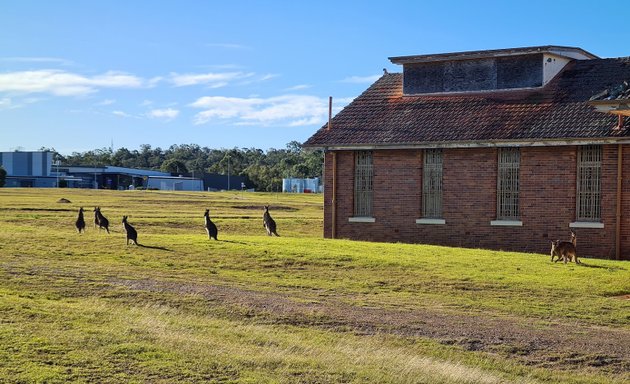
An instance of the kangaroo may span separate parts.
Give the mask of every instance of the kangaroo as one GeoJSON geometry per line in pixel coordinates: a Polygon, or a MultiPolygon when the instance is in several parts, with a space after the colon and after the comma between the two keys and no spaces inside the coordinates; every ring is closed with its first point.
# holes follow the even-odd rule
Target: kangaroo
{"type": "Polygon", "coordinates": [[[137,232],[133,226],[129,224],[127,220],[129,216],[123,216],[122,222],[123,226],[123,229],[126,233],[126,244],[129,245],[129,241],[131,240],[135,245],[139,245],[137,241],[137,232]]]}
{"type": "Polygon", "coordinates": [[[267,232],[268,236],[272,236],[272,234],[274,234],[279,237],[276,230],[276,223],[273,219],[269,213],[268,208],[269,210],[269,206],[264,206],[263,222],[263,226],[264,226],[267,232]]]}
{"type": "Polygon", "coordinates": [[[97,207],[95,207],[93,211],[94,213],[94,228],[97,229],[95,228],[99,227],[99,218],[98,211],[101,209],[97,207]]]}
{"type": "Polygon", "coordinates": [[[81,233],[82,231],[85,232],[86,222],[85,224],[84,215],[84,211],[82,207],[80,207],[78,212],[78,216],[75,225],[76,227],[78,232],[81,233]]]}
{"type": "Polygon", "coordinates": [[[571,230],[571,242],[558,240],[552,241],[550,255],[551,253],[551,261],[553,261],[554,256],[558,256],[555,262],[558,262],[562,258],[565,264],[569,261],[574,260],[576,264],[582,264],[578,259],[576,250],[577,238],[576,234],[571,230]]]}
{"type": "Polygon", "coordinates": [[[105,229],[109,235],[109,233],[110,233],[108,228],[109,226],[109,221],[102,214],[100,210],[100,207],[96,207],[94,208],[95,218],[95,227],[98,226],[100,230],[101,229],[105,229]]]}
{"type": "Polygon", "coordinates": [[[206,209],[204,214],[205,224],[205,228],[207,232],[209,239],[215,238],[213,240],[217,240],[218,231],[217,227],[211,220],[209,216],[209,209],[206,209]]]}

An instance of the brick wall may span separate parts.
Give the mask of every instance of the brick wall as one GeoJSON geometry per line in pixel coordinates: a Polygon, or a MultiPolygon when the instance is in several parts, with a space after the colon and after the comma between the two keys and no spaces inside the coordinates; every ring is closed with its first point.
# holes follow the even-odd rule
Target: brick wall
{"type": "MultiPolygon", "coordinates": [[[[353,214],[353,189],[354,151],[327,152],[325,158],[325,208],[324,237],[332,238],[332,174],[336,173],[336,237],[372,241],[420,243],[542,253],[548,254],[551,240],[558,239],[570,240],[569,223],[575,221],[576,191],[576,146],[558,147],[527,147],[521,149],[520,176],[520,211],[522,226],[493,226],[489,223],[496,219],[497,150],[493,148],[443,149],[443,215],[446,225],[415,224],[421,217],[422,164],[423,150],[377,150],[373,152],[374,176],[374,223],[355,223],[348,220],[353,214]],[[333,170],[333,155],[337,160],[337,168],[333,170]]],[[[617,145],[605,145],[603,149],[602,174],[602,215],[603,229],[576,228],[579,255],[606,258],[615,258],[616,183],[617,175],[617,145]]],[[[625,146],[624,153],[623,212],[630,211],[630,146],[625,146]]],[[[630,260],[630,218],[622,214],[622,257],[630,260]]]]}

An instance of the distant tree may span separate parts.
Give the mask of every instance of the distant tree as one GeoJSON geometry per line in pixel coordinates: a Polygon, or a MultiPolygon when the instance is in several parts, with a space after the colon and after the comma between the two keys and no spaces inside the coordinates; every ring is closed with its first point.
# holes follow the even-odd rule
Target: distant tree
{"type": "Polygon", "coordinates": [[[117,149],[115,153],[113,154],[111,159],[112,161],[111,165],[119,167],[132,167],[135,162],[135,155],[130,151],[126,148],[122,147],[117,149]]]}
{"type": "Polygon", "coordinates": [[[296,153],[300,153],[302,150],[302,144],[297,141],[291,141],[286,145],[286,149],[290,152],[296,153]]]}
{"type": "Polygon", "coordinates": [[[206,170],[208,166],[207,161],[203,158],[198,157],[193,160],[185,161],[185,165],[188,171],[195,175],[195,177],[202,177],[206,170]]]}
{"type": "Polygon", "coordinates": [[[6,180],[7,172],[0,164],[0,187],[4,187],[6,180]]]}
{"type": "Polygon", "coordinates": [[[53,159],[53,163],[57,163],[58,162],[61,164],[65,164],[68,160],[62,155],[58,152],[56,150],[53,146],[53,148],[44,147],[40,147],[37,151],[46,152],[52,152],[53,156],[52,161],[53,159]]]}
{"type": "Polygon", "coordinates": [[[176,159],[169,159],[165,161],[164,161],[160,169],[164,172],[175,173],[179,174],[188,173],[188,171],[184,162],[180,160],[176,159]]]}
{"type": "Polygon", "coordinates": [[[277,191],[281,186],[282,178],[289,177],[309,178],[322,176],[323,168],[323,151],[319,150],[304,149],[298,141],[292,141],[283,149],[270,149],[266,151],[254,148],[211,149],[194,144],[171,145],[168,149],[153,148],[148,144],[142,144],[139,150],[131,150],[121,148],[114,152],[107,148],[79,153],[74,153],[61,161],[65,165],[81,165],[86,166],[107,165],[158,170],[179,174],[190,174],[194,172],[195,177],[202,177],[202,173],[213,173],[227,175],[229,170],[230,175],[244,177],[247,185],[261,191],[277,191]]]}

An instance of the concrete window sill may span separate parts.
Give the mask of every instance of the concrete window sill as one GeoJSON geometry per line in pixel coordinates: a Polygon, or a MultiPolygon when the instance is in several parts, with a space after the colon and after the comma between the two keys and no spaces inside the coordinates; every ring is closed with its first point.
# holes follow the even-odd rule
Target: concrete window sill
{"type": "Polygon", "coordinates": [[[374,217],[351,217],[347,220],[350,222],[357,223],[373,223],[376,221],[374,217]]]}
{"type": "Polygon", "coordinates": [[[569,227],[572,228],[594,228],[603,229],[604,227],[604,223],[598,222],[571,222],[573,223],[569,223],[569,227]]]}
{"type": "Polygon", "coordinates": [[[436,225],[442,225],[446,224],[446,223],[445,219],[434,219],[424,218],[422,219],[416,219],[416,224],[436,225]]]}
{"type": "Polygon", "coordinates": [[[523,226],[523,222],[519,220],[494,220],[490,222],[491,227],[492,226],[523,226]]]}

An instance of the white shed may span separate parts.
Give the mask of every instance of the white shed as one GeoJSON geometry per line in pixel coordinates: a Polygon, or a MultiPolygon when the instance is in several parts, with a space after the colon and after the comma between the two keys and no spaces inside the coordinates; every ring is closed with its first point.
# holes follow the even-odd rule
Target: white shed
{"type": "Polygon", "coordinates": [[[155,188],[161,190],[184,191],[203,191],[203,180],[194,178],[186,177],[155,176],[148,176],[146,180],[146,188],[151,189],[155,188]]]}

